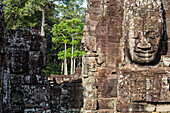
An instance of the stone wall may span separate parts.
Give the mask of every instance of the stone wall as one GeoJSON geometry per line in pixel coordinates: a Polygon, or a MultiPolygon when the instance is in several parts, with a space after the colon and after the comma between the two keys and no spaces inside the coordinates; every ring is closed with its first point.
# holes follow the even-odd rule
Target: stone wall
{"type": "Polygon", "coordinates": [[[120,43],[122,36],[122,31],[123,9],[123,2],[118,0],[89,0],[88,3],[88,9],[86,13],[85,19],[84,34],[82,42],[84,43],[85,51],[88,53],[83,56],[83,70],[82,74],[83,78],[84,94],[84,103],[83,112],[116,112],[117,90],[117,78],[119,63],[120,63],[122,58],[121,51],[121,43],[120,43]]]}
{"type": "Polygon", "coordinates": [[[46,60],[46,53],[45,55],[46,47],[46,43],[44,39],[40,36],[32,33],[26,30],[18,29],[20,30],[8,30],[7,34],[5,38],[7,39],[7,44],[5,48],[6,50],[6,56],[5,58],[6,64],[4,68],[3,79],[3,112],[6,113],[11,113],[15,112],[19,113],[28,112],[34,112],[43,111],[50,112],[50,93],[49,95],[50,90],[49,83],[45,74],[44,75],[46,60]]]}
{"type": "MultiPolygon", "coordinates": [[[[2,6],[0,6],[0,92],[2,92],[2,88],[3,78],[3,70],[5,62],[4,63],[5,53],[5,48],[4,47],[6,43],[5,42],[5,36],[4,38],[5,34],[5,30],[3,13],[2,6]]],[[[2,93],[0,93],[0,113],[2,112],[2,93]]]]}
{"type": "Polygon", "coordinates": [[[3,11],[0,5],[0,41],[0,100],[0,112],[7,113],[52,113],[75,112],[79,112],[83,106],[83,91],[81,75],[81,69],[76,69],[76,73],[73,75],[52,75],[48,78],[45,74],[46,60],[46,51],[47,47],[46,44],[46,40],[37,33],[35,29],[29,29],[5,30],[5,25],[3,17],[3,11]]]}
{"type": "Polygon", "coordinates": [[[5,31],[4,27],[2,10],[0,10],[0,16],[1,22],[0,31],[1,37],[0,50],[0,86],[2,102],[0,100],[0,105],[4,113],[43,112],[52,113],[75,112],[92,113],[135,112],[170,112],[170,67],[169,69],[170,63],[169,49],[170,45],[169,41],[170,29],[170,1],[166,0],[88,0],[88,9],[85,17],[84,36],[82,42],[87,53],[83,57],[83,62],[82,77],[80,72],[73,75],[52,75],[48,79],[44,73],[46,62],[46,43],[44,38],[30,31],[22,29],[5,31]]]}
{"type": "Polygon", "coordinates": [[[5,64],[3,64],[3,70],[2,74],[3,84],[2,90],[3,104],[2,108],[4,113],[39,113],[37,112],[44,113],[42,112],[51,113],[76,112],[80,112],[83,105],[83,91],[81,75],[81,69],[76,69],[76,73],[73,75],[52,75],[48,78],[45,74],[46,58],[46,42],[44,38],[38,35],[34,34],[27,30],[21,29],[16,30],[8,30],[6,37],[5,36],[7,45],[5,47],[6,53],[4,57],[5,64]]]}
{"type": "Polygon", "coordinates": [[[84,104],[82,112],[153,112],[169,112],[170,104],[169,75],[169,62],[170,64],[169,49],[170,46],[169,41],[170,32],[169,17],[170,1],[166,0],[157,0],[155,1],[143,0],[88,0],[88,8],[86,12],[85,19],[84,34],[82,42],[87,53],[83,57],[83,67],[82,71],[84,92],[84,104]]]}
{"type": "Polygon", "coordinates": [[[76,113],[80,112],[82,107],[83,107],[83,89],[81,75],[81,70],[80,73],[76,73],[73,75],[52,75],[48,78],[50,81],[51,89],[50,93],[51,101],[51,112],[54,113],[76,113]]]}

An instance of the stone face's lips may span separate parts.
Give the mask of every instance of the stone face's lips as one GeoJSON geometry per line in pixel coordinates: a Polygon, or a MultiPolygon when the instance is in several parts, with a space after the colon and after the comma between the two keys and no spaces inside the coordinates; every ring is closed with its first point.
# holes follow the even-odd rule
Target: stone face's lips
{"type": "Polygon", "coordinates": [[[140,50],[136,51],[138,50],[134,50],[135,53],[148,54],[154,53],[156,51],[154,50],[142,51],[140,50]]]}
{"type": "Polygon", "coordinates": [[[152,57],[152,54],[136,54],[136,56],[144,58],[148,58],[152,57]]]}
{"type": "Polygon", "coordinates": [[[154,55],[155,51],[154,50],[151,50],[147,51],[134,51],[134,53],[135,53],[137,57],[146,58],[150,58],[154,55]]]}

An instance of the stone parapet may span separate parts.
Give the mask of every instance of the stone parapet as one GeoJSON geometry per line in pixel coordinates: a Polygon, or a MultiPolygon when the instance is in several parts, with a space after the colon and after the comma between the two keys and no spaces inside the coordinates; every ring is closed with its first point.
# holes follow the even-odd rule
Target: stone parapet
{"type": "Polygon", "coordinates": [[[76,70],[75,74],[71,75],[55,75],[51,74],[49,78],[48,76],[48,80],[50,83],[50,88],[51,106],[51,112],[54,113],[64,113],[71,112],[72,113],[76,112],[76,113],[81,111],[81,107],[82,108],[84,103],[83,98],[83,92],[84,90],[82,84],[81,68],[76,68],[76,70]]]}

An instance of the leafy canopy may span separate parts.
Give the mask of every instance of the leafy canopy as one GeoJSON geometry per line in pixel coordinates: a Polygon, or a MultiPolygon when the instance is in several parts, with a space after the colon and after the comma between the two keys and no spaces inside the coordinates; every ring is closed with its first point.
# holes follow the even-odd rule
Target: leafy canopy
{"type": "Polygon", "coordinates": [[[32,27],[39,26],[41,22],[42,15],[41,14],[42,9],[46,7],[47,6],[53,6],[54,8],[54,4],[49,0],[3,0],[2,4],[4,5],[5,19],[8,24],[8,28],[19,28],[32,27]]]}
{"type": "MultiPolygon", "coordinates": [[[[83,28],[84,24],[81,20],[77,19],[72,19],[70,20],[64,20],[58,24],[56,24],[54,25],[52,31],[50,32],[52,32],[54,37],[52,38],[52,42],[55,43],[61,42],[73,45],[77,45],[80,44],[80,40],[82,39],[83,32],[83,28]],[[74,38],[74,41],[71,39],[74,38]]],[[[65,54],[64,50],[63,50],[58,53],[58,59],[63,59],[65,58],[65,54]]],[[[75,50],[73,54],[73,57],[77,57],[81,54],[84,54],[78,50],[75,50]]],[[[66,56],[67,58],[71,58],[72,54],[71,53],[71,48],[68,48],[66,52],[67,53],[66,56]]]]}

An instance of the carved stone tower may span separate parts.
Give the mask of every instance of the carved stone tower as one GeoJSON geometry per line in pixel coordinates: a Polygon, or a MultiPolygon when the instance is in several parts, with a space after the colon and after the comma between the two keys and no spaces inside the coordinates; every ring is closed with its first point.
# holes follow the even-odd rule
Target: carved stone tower
{"type": "Polygon", "coordinates": [[[170,31],[170,1],[166,0],[123,0],[125,1],[117,0],[88,0],[88,9],[85,18],[84,37],[82,43],[84,43],[84,47],[87,52],[83,58],[83,85],[85,90],[84,95],[84,103],[83,112],[122,112],[166,112],[170,111],[170,66],[170,45],[169,41],[170,31]]]}

